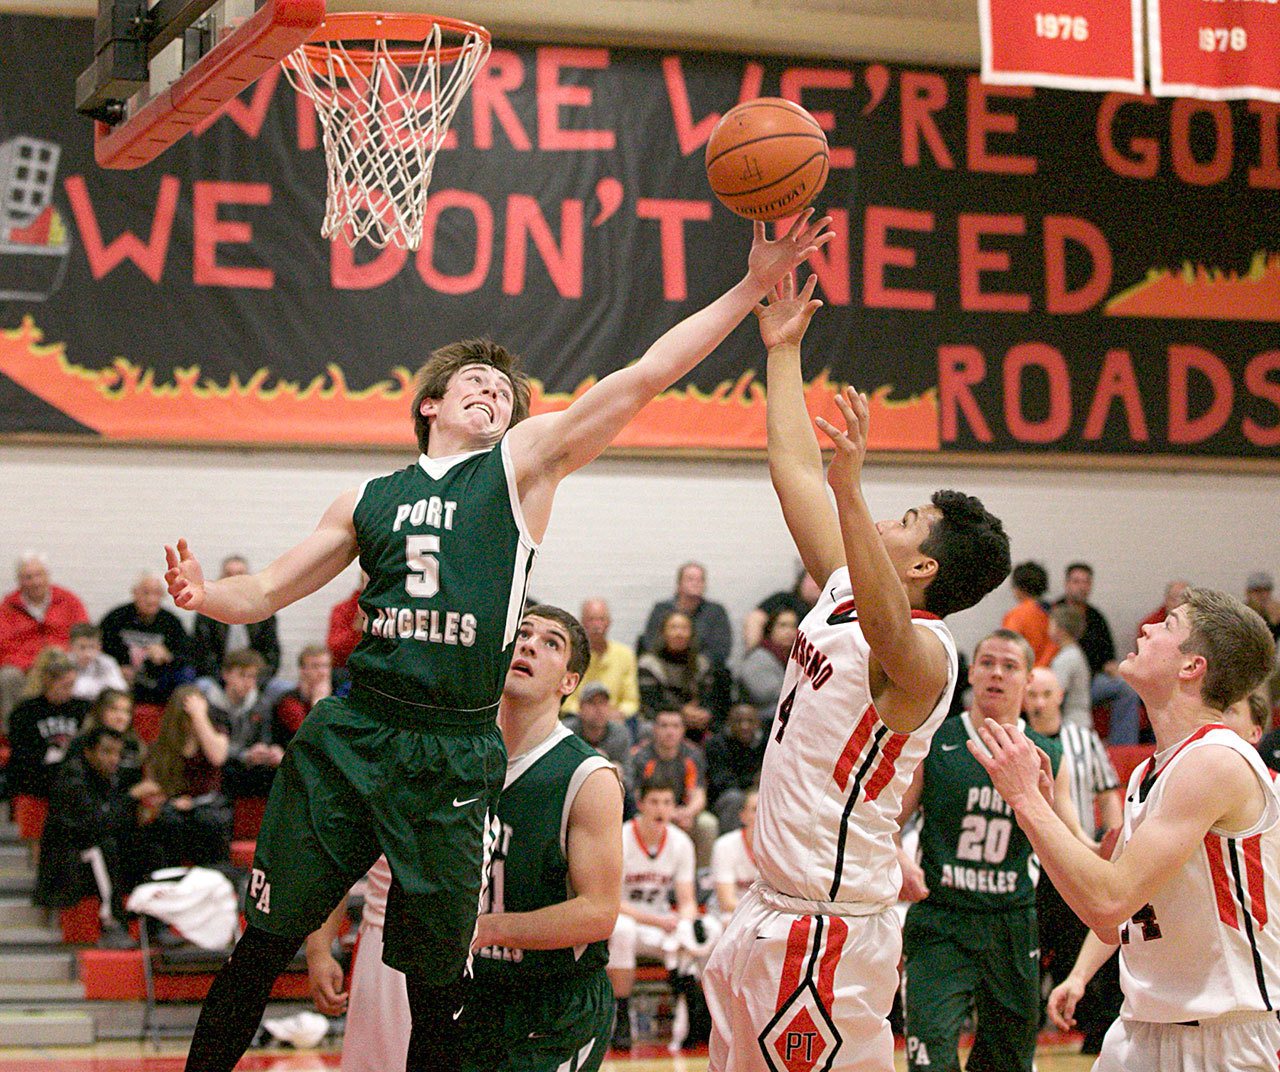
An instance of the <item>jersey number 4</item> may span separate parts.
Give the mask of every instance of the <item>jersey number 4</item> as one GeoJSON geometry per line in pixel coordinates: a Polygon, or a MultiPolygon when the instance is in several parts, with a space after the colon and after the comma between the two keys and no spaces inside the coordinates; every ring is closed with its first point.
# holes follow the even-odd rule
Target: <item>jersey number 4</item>
{"type": "Polygon", "coordinates": [[[428,598],[438,593],[440,587],[439,580],[439,562],[436,555],[440,550],[440,537],[436,535],[408,535],[406,539],[406,565],[409,571],[404,583],[409,595],[421,598],[428,598]]]}
{"type": "MultiPolygon", "coordinates": [[[[1149,902],[1131,917],[1131,923],[1140,925],[1143,942],[1159,940],[1163,936],[1153,907],[1149,902]]],[[[1130,923],[1126,923],[1121,929],[1120,936],[1121,944],[1130,944],[1130,923]]]]}
{"type": "Polygon", "coordinates": [[[800,685],[796,684],[780,704],[777,713],[778,728],[775,738],[775,742],[781,742],[785,732],[792,710],[797,690],[800,685]]]}

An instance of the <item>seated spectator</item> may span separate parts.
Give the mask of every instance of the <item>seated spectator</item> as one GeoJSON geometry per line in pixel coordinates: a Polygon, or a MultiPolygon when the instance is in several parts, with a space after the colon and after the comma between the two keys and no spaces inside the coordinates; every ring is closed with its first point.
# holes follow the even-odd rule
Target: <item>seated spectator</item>
{"type": "Polygon", "coordinates": [[[1010,574],[1010,583],[1017,605],[1006,613],[1002,621],[1002,627],[1018,633],[1030,643],[1035,656],[1035,666],[1048,666],[1057,651],[1048,634],[1049,616],[1042,599],[1049,586],[1048,574],[1042,565],[1031,560],[1016,565],[1010,574]]]}
{"type": "Polygon", "coordinates": [[[1260,691],[1255,691],[1226,708],[1220,721],[1243,739],[1257,748],[1270,769],[1272,762],[1263,750],[1264,736],[1270,724],[1270,709],[1260,691]]]}
{"type": "Polygon", "coordinates": [[[631,737],[624,724],[616,719],[607,687],[602,681],[593,681],[583,687],[578,715],[570,714],[563,719],[565,726],[584,740],[615,765],[627,791],[631,789],[629,781],[630,771],[629,757],[632,744],[631,737]]]}
{"type": "Polygon", "coordinates": [[[145,800],[146,817],[151,819],[149,833],[154,840],[158,866],[207,865],[229,862],[232,811],[221,789],[221,772],[229,751],[229,728],[219,719],[200,690],[195,685],[181,685],[171,695],[162,715],[158,737],[144,762],[145,775],[159,791],[145,800]]]}
{"type": "MultiPolygon", "coordinates": [[[[1083,612],[1085,625],[1079,643],[1088,663],[1092,677],[1091,702],[1093,706],[1106,705],[1110,711],[1109,744],[1138,744],[1140,734],[1141,702],[1134,689],[1119,677],[1113,635],[1105,616],[1088,602],[1093,587],[1094,571],[1088,563],[1076,562],[1066,566],[1064,596],[1055,605],[1068,604],[1083,612]]],[[[1059,680],[1065,685],[1065,681],[1059,673],[1059,680]]]]}
{"type": "Polygon", "coordinates": [[[33,903],[46,908],[69,908],[87,896],[99,896],[102,927],[101,948],[128,949],[136,945],[126,931],[125,899],[150,868],[137,825],[137,799],[156,788],[143,782],[126,785],[119,772],[125,742],[123,736],[105,725],[97,725],[83,735],[81,750],[58,768],[51,785],[49,816],[43,831],[33,903]]]}
{"type": "Polygon", "coordinates": [[[1086,729],[1093,729],[1091,690],[1091,677],[1088,662],[1079,644],[1079,639],[1085,628],[1084,618],[1079,609],[1068,604],[1058,604],[1050,613],[1049,639],[1058,649],[1049,668],[1059,684],[1063,695],[1061,703],[1061,717],[1064,722],[1086,729]]]}
{"type": "Polygon", "coordinates": [[[1259,613],[1267,623],[1275,639],[1280,640],[1280,601],[1273,598],[1274,580],[1271,574],[1265,571],[1256,571],[1249,574],[1246,580],[1245,603],[1259,613]]]}
{"type": "Polygon", "coordinates": [[[660,644],[664,625],[671,613],[679,611],[691,622],[700,650],[718,666],[726,665],[732,650],[732,632],[727,613],[722,605],[705,599],[706,581],[706,570],[700,563],[690,562],[679,567],[676,578],[676,590],[673,599],[656,602],[649,613],[639,650],[653,652],[660,644]]]}
{"type": "Polygon", "coordinates": [[[1265,729],[1257,744],[1258,751],[1266,764],[1271,770],[1280,772],[1280,727],[1271,727],[1271,708],[1265,692],[1260,687],[1242,701],[1248,704],[1251,721],[1265,729]]]}
{"type": "Polygon", "coordinates": [[[345,668],[348,659],[363,635],[365,616],[359,605],[359,598],[367,581],[367,575],[361,572],[359,585],[348,599],[337,604],[331,609],[327,639],[327,646],[332,658],[332,665],[336,668],[345,668]]]}
{"type": "Polygon", "coordinates": [[[314,705],[330,695],[344,695],[349,683],[344,675],[334,670],[331,655],[326,647],[319,645],[308,645],[301,650],[298,659],[299,677],[297,685],[280,697],[273,708],[270,726],[270,743],[283,753],[314,705]]]}
{"type": "Polygon", "coordinates": [[[109,688],[103,690],[92,703],[81,725],[80,733],[71,743],[68,750],[68,759],[83,752],[89,733],[98,726],[105,726],[121,736],[123,747],[117,771],[120,780],[127,790],[142,779],[142,766],[146,751],[145,745],[132,729],[133,703],[127,692],[109,688]]]}
{"type": "Polygon", "coordinates": [[[89,620],[83,604],[70,590],[51,584],[46,555],[38,552],[25,552],[16,563],[17,588],[0,600],[0,733],[5,729],[7,717],[25,687],[26,676],[40,652],[51,646],[65,649],[69,646],[71,626],[89,620]]]}
{"type": "Polygon", "coordinates": [[[799,620],[794,611],[788,608],[779,608],[767,617],[760,643],[745,655],[737,674],[738,698],[771,715],[776,709],[783,682],[788,658],[798,632],[799,620]]]}
{"type": "MultiPolygon", "coordinates": [[[[255,623],[231,625],[197,614],[195,618],[192,641],[192,661],[198,677],[212,680],[218,677],[225,656],[231,652],[246,649],[254,650],[263,660],[258,684],[263,685],[277,674],[280,662],[280,648],[275,614],[255,623]]],[[[250,571],[247,559],[241,555],[235,554],[224,558],[221,568],[221,578],[245,575],[250,571]]]]}
{"type": "Polygon", "coordinates": [[[717,839],[712,851],[711,874],[714,885],[716,910],[723,923],[727,924],[741,897],[760,876],[754,857],[754,830],[758,790],[751,787],[742,797],[734,828],[717,839]]]}
{"type": "Polygon", "coordinates": [[[654,718],[652,738],[632,749],[631,760],[631,784],[639,787],[646,779],[657,778],[674,786],[676,807],[671,820],[693,838],[703,867],[709,861],[711,847],[719,831],[718,822],[713,814],[705,811],[707,799],[704,756],[702,750],[685,739],[684,717],[677,710],[660,710],[654,718]]]}
{"type": "Polygon", "coordinates": [[[15,706],[10,715],[9,734],[11,755],[7,770],[9,792],[47,800],[54,771],[64,759],[69,745],[78,732],[89,707],[88,703],[73,696],[76,674],[75,665],[66,653],[55,648],[48,648],[35,659],[28,676],[28,695],[15,706]]]}
{"type": "Polygon", "coordinates": [[[580,618],[590,646],[590,661],[577,689],[564,701],[563,710],[571,714],[578,710],[582,692],[588,683],[599,682],[606,686],[612,707],[621,719],[630,719],[637,714],[640,706],[638,687],[636,655],[628,646],[607,637],[612,622],[608,605],[602,598],[583,601],[580,618]]]}
{"type": "Polygon", "coordinates": [[[74,688],[74,696],[92,703],[105,688],[127,693],[128,686],[118,662],[102,651],[100,628],[88,622],[80,622],[70,628],[70,655],[76,667],[77,675],[74,688]]]}
{"type": "Polygon", "coordinates": [[[797,622],[801,622],[817,602],[820,591],[819,586],[807,572],[801,569],[791,590],[776,592],[767,597],[745,617],[743,625],[744,650],[749,652],[758,645],[765,632],[766,621],[779,609],[788,609],[795,613],[797,622]]]}
{"type": "Polygon", "coordinates": [[[678,789],[660,776],[648,776],[640,783],[638,813],[623,829],[623,870],[620,911],[609,944],[608,974],[617,1004],[612,1047],[623,1052],[631,1049],[630,1001],[638,956],[659,960],[668,969],[673,988],[680,997],[687,997],[681,964],[680,946],[677,933],[682,920],[691,924],[697,917],[694,846],[685,832],[674,824],[678,789]]]}
{"type": "Polygon", "coordinates": [[[167,593],[163,580],[155,574],[142,574],[132,588],[133,601],[110,610],[101,623],[103,650],[118,662],[132,689],[135,703],[164,704],[176,686],[194,680],[194,671],[189,662],[189,638],[179,618],[160,606],[167,593]]]}
{"type": "Polygon", "coordinates": [[[1190,582],[1183,580],[1172,580],[1166,586],[1162,604],[1145,617],[1138,625],[1136,636],[1141,636],[1143,627],[1162,623],[1167,617],[1170,612],[1180,604],[1186,591],[1190,586],[1190,582]]]}
{"type": "Polygon", "coordinates": [[[207,685],[202,690],[218,720],[227,727],[229,739],[227,758],[222,771],[222,790],[229,797],[264,796],[268,794],[275,770],[283,758],[283,750],[270,742],[269,717],[261,702],[258,686],[264,667],[263,657],[253,649],[243,648],[226,653],[222,660],[221,680],[207,685]]]}
{"type": "Polygon", "coordinates": [[[722,719],[727,710],[727,697],[723,674],[699,648],[689,616],[673,610],[664,621],[656,648],[641,655],[638,661],[639,692],[642,705],[649,711],[674,710],[683,712],[691,740],[699,741],[722,719]]]}
{"type": "Polygon", "coordinates": [[[768,741],[762,726],[758,709],[749,704],[737,704],[731,709],[723,731],[709,738],[706,745],[706,776],[709,801],[717,817],[722,832],[736,829],[744,797],[758,782],[768,741]]]}

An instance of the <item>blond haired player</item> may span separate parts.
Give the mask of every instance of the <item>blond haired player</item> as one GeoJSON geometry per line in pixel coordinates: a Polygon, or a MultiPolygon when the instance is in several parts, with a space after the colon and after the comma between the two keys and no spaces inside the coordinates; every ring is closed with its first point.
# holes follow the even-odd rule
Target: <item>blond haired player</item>
{"type": "MultiPolygon", "coordinates": [[[[1273,1072],[1280,1057],[1280,921],[1273,915],[1280,898],[1280,793],[1254,748],[1222,722],[1224,712],[1262,681],[1274,662],[1275,646],[1265,622],[1231,595],[1194,587],[1162,622],[1144,625],[1135,651],[1122,660],[1118,672],[1142,697],[1156,734],[1157,753],[1133,772],[1126,791],[1123,830],[1110,860],[1103,860],[1074,841],[1041,793],[1041,757],[1018,730],[992,726],[981,731],[991,756],[970,747],[1016,815],[1060,893],[1102,941],[1120,945],[1123,1009],[1104,1041],[1094,1072],[1273,1072]]],[[[1096,944],[1081,952],[1096,960],[1096,944]]]]}
{"type": "Polygon", "coordinates": [[[860,490],[869,419],[866,398],[849,391],[838,400],[847,430],[818,422],[837,447],[830,474],[837,510],[828,501],[820,447],[804,404],[799,343],[816,308],[814,277],[798,292],[789,275],[757,312],[767,353],[769,470],[788,526],[806,569],[823,592],[802,623],[790,656],[761,778],[753,849],[762,879],[741,901],[703,976],[714,1025],[709,1055],[712,1072],[892,1069],[892,1038],[887,1019],[895,990],[901,938],[895,907],[901,881],[894,841],[902,794],[947,709],[957,676],[957,650],[941,616],[973,605],[1009,574],[1008,541],[1001,525],[975,498],[945,491],[893,519],[875,523],[860,490]]]}

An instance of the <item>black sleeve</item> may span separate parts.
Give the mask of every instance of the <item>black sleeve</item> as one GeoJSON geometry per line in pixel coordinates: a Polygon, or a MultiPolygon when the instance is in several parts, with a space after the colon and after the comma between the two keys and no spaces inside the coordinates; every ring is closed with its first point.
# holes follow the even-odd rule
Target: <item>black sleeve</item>
{"type": "Polygon", "coordinates": [[[197,615],[194,626],[191,647],[191,661],[198,676],[218,677],[220,667],[221,647],[218,636],[218,624],[214,620],[202,615],[197,615]]]}
{"type": "Polygon", "coordinates": [[[278,635],[277,618],[273,615],[263,621],[249,627],[253,646],[263,657],[266,663],[266,678],[269,679],[276,676],[279,670],[281,653],[278,635]]]}
{"type": "Polygon", "coordinates": [[[129,652],[120,635],[121,608],[116,608],[104,616],[99,625],[102,635],[101,639],[103,651],[112,657],[122,666],[130,666],[129,652]]]}

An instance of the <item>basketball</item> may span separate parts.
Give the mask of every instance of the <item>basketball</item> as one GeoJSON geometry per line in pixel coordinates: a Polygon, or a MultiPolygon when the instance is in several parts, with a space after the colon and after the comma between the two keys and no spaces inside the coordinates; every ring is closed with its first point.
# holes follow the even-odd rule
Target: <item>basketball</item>
{"type": "Polygon", "coordinates": [[[760,98],[737,105],[723,116],[712,131],[706,149],[706,165],[710,186],[721,202],[733,212],[750,220],[773,220],[797,214],[807,207],[823,188],[829,173],[829,153],[826,135],[814,118],[801,106],[782,98],[760,98]]]}

